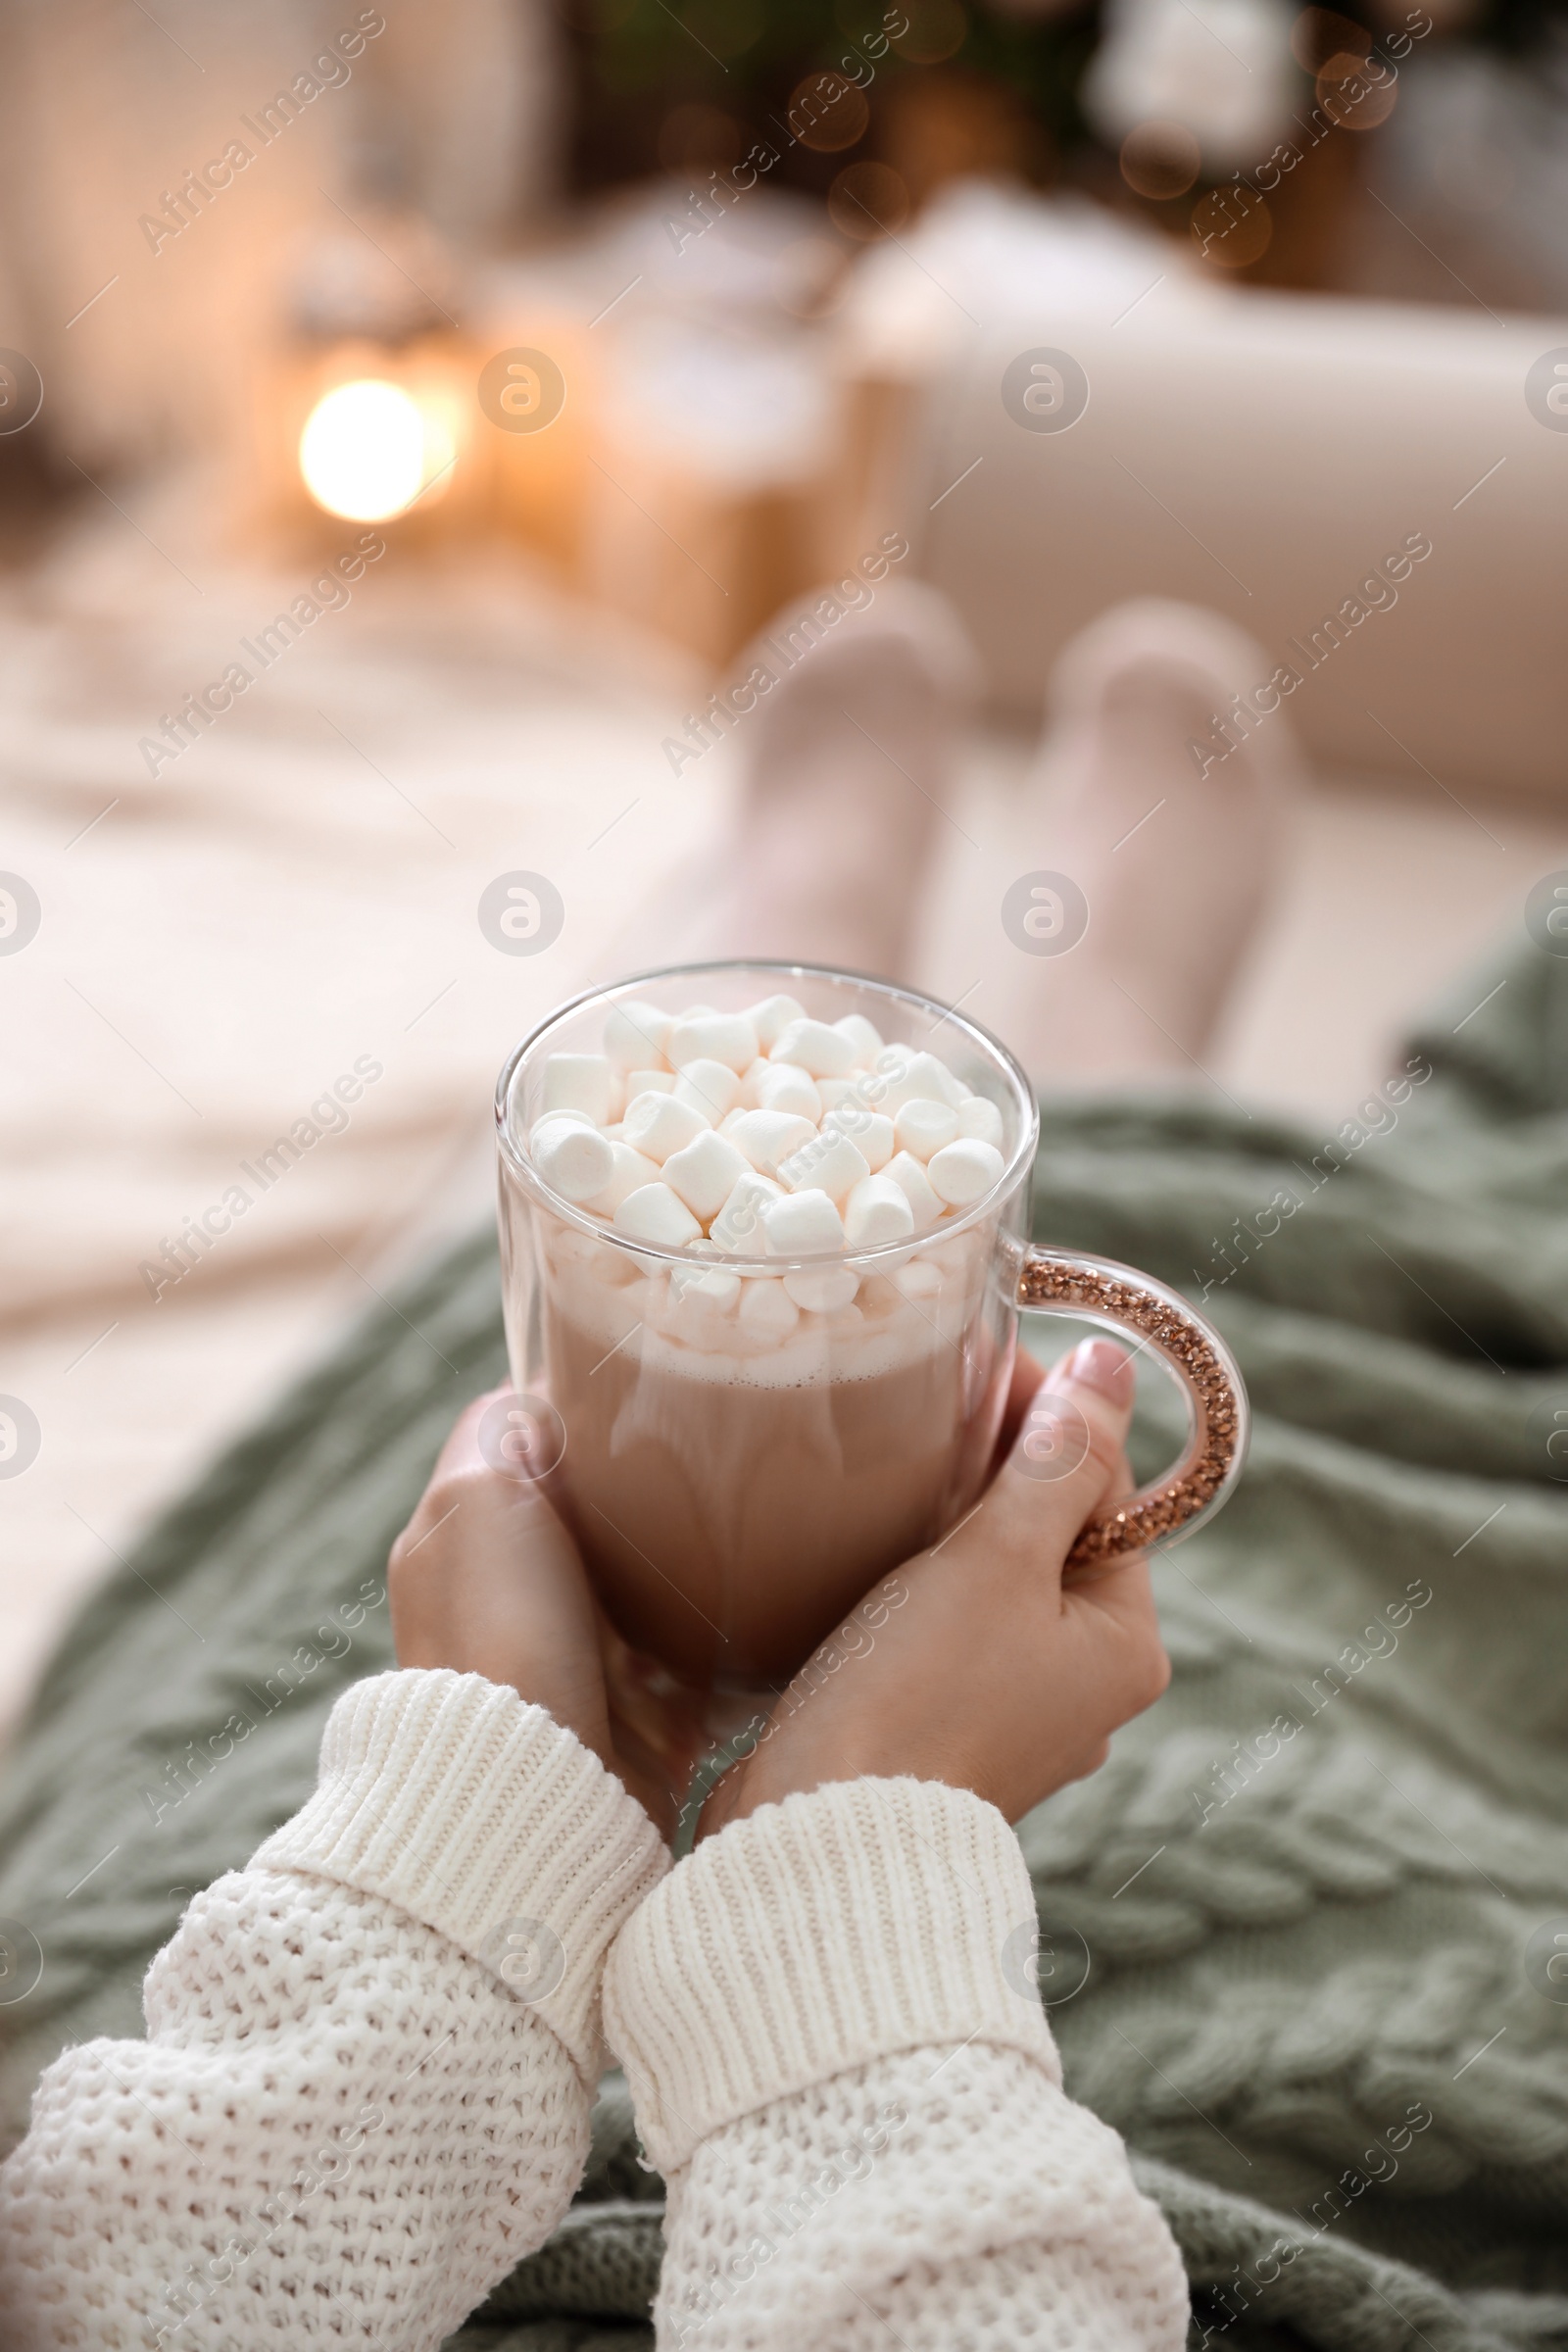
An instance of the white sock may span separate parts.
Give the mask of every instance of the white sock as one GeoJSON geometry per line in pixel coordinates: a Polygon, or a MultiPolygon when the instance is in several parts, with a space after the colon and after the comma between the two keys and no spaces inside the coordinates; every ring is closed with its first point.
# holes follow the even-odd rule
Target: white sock
{"type": "Polygon", "coordinates": [[[1111,610],[1075,638],[1061,654],[1053,678],[1053,722],[1036,762],[1019,852],[1031,866],[1071,876],[1089,903],[1089,929],[1071,952],[1052,957],[1012,949],[982,1012],[1036,1076],[1083,1084],[1154,1074],[1196,1075],[1276,875],[1285,816],[1301,768],[1286,707],[1245,722],[1229,719],[1230,751],[1214,725],[1269,677],[1272,665],[1260,647],[1228,622],[1196,607],[1141,599],[1111,610]]]}
{"type": "Polygon", "coordinates": [[[902,978],[923,868],[952,798],[955,737],[973,692],[974,660],[954,613],[936,590],[900,580],[880,585],[870,606],[848,614],[784,670],[779,651],[794,606],[737,664],[737,675],[763,662],[778,679],[736,727],[732,740],[744,766],[740,802],[729,839],[689,884],[686,916],[666,924],[667,959],[733,956],[779,956],[902,978]]]}

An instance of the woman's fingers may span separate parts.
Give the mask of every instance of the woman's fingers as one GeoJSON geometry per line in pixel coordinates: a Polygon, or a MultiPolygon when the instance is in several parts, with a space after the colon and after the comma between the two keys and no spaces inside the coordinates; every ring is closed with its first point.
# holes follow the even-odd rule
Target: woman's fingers
{"type": "Polygon", "coordinates": [[[1132,1366],[1114,1343],[1088,1342],[1044,1381],[1026,1371],[1014,1391],[1017,1424],[1007,1458],[971,1518],[870,1593],[856,1616],[874,1631],[853,1644],[841,1635],[825,1643],[776,1707],[757,1752],[725,1778],[704,1817],[704,1834],[767,1800],[862,1773],[913,1775],[971,1788],[1015,1820],[1054,1788],[1097,1768],[1111,1731],[1156,1696],[1167,1673],[1144,1561],[1131,1557],[1082,1589],[1062,1586],[1062,1564],[1085,1520],[1130,1483],[1123,1447],[1131,1415],[1132,1366]]]}
{"type": "MultiPolygon", "coordinates": [[[[1078,1612],[1107,1668],[1117,1676],[1125,1720],[1153,1702],[1169,1685],[1170,1665],[1161,1639],[1146,1550],[1115,1555],[1108,1563],[1068,1577],[1063,1584],[1063,1609],[1078,1612]]],[[[1136,1490],[1129,1462],[1123,1452],[1114,1479],[1098,1509],[1113,1509],[1136,1490]]]]}
{"type": "Polygon", "coordinates": [[[390,1556],[387,1585],[399,1663],[478,1673],[540,1704],[608,1760],[611,1740],[592,1602],[576,1545],[548,1499],[546,1485],[514,1467],[493,1434],[506,1423],[496,1409],[512,1392],[505,1388],[473,1400],[447,1439],[426,1491],[390,1556]]]}
{"type": "Polygon", "coordinates": [[[1088,1340],[1035,1383],[1015,1382],[1013,1394],[1021,1405],[1012,1444],[979,1509],[942,1551],[955,1554],[990,1580],[1006,1580],[1022,1571],[1058,1582],[1067,1551],[1088,1518],[1108,1497],[1121,1471],[1135,1387],[1131,1361],[1114,1342],[1088,1340]]]}
{"type": "MultiPolygon", "coordinates": [[[[1035,1584],[1040,1557],[1063,1560],[1089,1518],[1124,1499],[1134,1487],[1125,1451],[1136,1383],[1133,1362],[1114,1341],[1088,1340],[1056,1366],[1034,1396],[995,1492],[1003,1540],[993,1569],[1004,1579],[1023,1573],[1035,1584]]],[[[1085,1710],[1102,1717],[1106,1731],[1152,1704],[1168,1685],[1170,1669],[1160,1637],[1146,1555],[1135,1551],[1063,1586],[1057,1576],[1055,1594],[1062,1631],[1082,1663],[1085,1710]]]]}

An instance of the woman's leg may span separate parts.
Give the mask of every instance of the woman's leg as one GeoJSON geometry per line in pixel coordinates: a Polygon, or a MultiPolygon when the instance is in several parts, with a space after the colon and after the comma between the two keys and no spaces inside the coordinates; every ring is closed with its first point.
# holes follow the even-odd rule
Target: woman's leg
{"type": "MultiPolygon", "coordinates": [[[[670,907],[660,960],[731,956],[787,957],[902,979],[932,834],[951,792],[957,733],[972,696],[974,663],[968,645],[944,597],[916,583],[890,582],[879,588],[871,606],[846,615],[795,662],[736,725],[734,746],[743,763],[739,802],[727,838],[712,860],[690,878],[680,908],[670,907]]],[[[756,661],[779,672],[779,655],[765,646],[742,658],[742,672],[756,661]]],[[[782,644],[787,615],[769,633],[772,647],[782,644]]]]}
{"type": "Polygon", "coordinates": [[[1017,944],[992,963],[983,1015],[1039,1080],[1078,1084],[1190,1074],[1208,1043],[1276,877],[1286,810],[1299,772],[1298,756],[1284,710],[1246,723],[1226,715],[1269,674],[1267,656],[1244,633],[1206,611],[1179,604],[1142,599],[1110,610],[1066,646],[1054,672],[1051,722],[1028,784],[1029,808],[1018,855],[1025,867],[1068,875],[1088,902],[1088,928],[1077,944],[1058,956],[1017,944]]]}
{"type": "MultiPolygon", "coordinates": [[[[1145,599],[1111,609],[1066,646],[1053,674],[1051,720],[1027,785],[1019,862],[1071,877],[1089,903],[1089,930],[1065,955],[1039,955],[1013,945],[992,955],[997,909],[979,907],[991,967],[981,1015],[1040,1080],[1075,1084],[1187,1074],[1203,1052],[1271,890],[1299,760],[1284,710],[1244,726],[1225,714],[1268,673],[1266,656],[1245,633],[1200,608],[1145,599]]],[[[744,773],[728,839],[661,914],[633,962],[758,955],[823,962],[902,979],[941,808],[952,806],[957,738],[973,695],[973,657],[946,599],[920,584],[898,582],[805,654],[742,720],[736,736],[744,773]]]]}

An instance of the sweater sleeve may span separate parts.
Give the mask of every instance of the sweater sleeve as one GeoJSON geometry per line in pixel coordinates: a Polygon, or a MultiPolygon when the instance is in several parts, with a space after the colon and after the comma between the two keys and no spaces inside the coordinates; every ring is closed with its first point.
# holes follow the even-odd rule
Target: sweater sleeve
{"type": "Polygon", "coordinates": [[[1035,1901],[1017,1841],[998,1812],[966,1792],[910,1780],[864,1780],[795,1796],[730,1826],[679,1866],[628,1924],[612,1956],[605,1986],[607,2032],[632,2082],[644,2142],[667,2180],[666,2252],[656,2313],[660,2352],[885,2351],[896,2341],[908,2351],[1178,2352],[1187,2337],[1188,2296],[1181,2261],[1161,2215],[1135,2187],[1120,2137],[1068,2097],[1037,1989],[1019,1957],[1032,1938],[1035,1901]]]}
{"type": "Polygon", "coordinates": [[[28,2135],[0,2171],[0,2254],[10,2342],[30,2352],[154,2352],[157,2346],[381,2346],[384,2352],[429,2352],[557,2223],[574,2194],[589,2143],[588,2115],[603,2057],[599,1992],[607,1948],[668,1861],[642,1808],[581,1744],[543,1711],[474,1675],[392,1672],[359,1684],[339,1700],[325,1728],[318,1791],[252,1858],[197,1898],[145,1980],[145,2041],[95,2041],[68,2050],[42,2077],[28,2135]]]}

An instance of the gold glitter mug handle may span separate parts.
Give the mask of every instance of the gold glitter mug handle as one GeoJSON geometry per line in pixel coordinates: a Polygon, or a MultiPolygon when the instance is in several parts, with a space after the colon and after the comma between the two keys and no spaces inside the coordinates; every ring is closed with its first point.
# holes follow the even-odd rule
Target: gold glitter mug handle
{"type": "Polygon", "coordinates": [[[1089,1574],[1122,1554],[1189,1533],[1222,1507],[1240,1476],[1246,1456],[1250,1415],[1245,1386],[1233,1355],[1213,1328],[1176,1292],[1119,1262],[1031,1247],[1022,1250],[1015,1295],[1017,1308],[1084,1317],[1155,1351],[1175,1377],[1187,1396],[1191,1435],[1181,1458],[1163,1478],[1088,1522],[1070,1551],[1064,1574],[1089,1574]]]}

